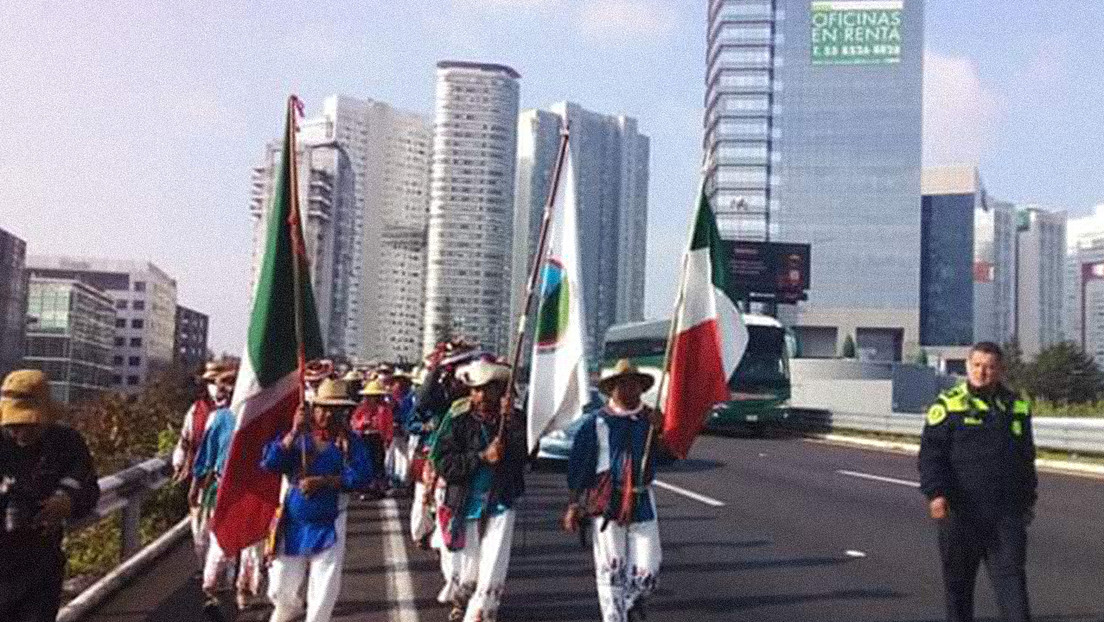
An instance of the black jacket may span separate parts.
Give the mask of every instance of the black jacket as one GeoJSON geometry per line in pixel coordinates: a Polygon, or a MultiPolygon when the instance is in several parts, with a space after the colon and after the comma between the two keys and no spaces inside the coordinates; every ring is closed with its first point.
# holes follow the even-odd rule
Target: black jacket
{"type": "Polygon", "coordinates": [[[1029,403],[1002,386],[987,395],[973,393],[964,383],[942,393],[929,411],[923,432],[918,463],[921,476],[921,491],[930,499],[941,496],[947,497],[951,510],[975,519],[993,520],[1006,513],[1027,511],[1035,504],[1037,483],[1034,446],[1029,403]]]}
{"type": "MultiPolygon", "coordinates": [[[[493,439],[497,432],[497,424],[485,424],[474,415],[465,400],[460,400],[449,415],[449,421],[443,425],[433,451],[435,467],[446,483],[445,506],[454,512],[461,512],[467,502],[471,482],[482,463],[480,454],[488,444],[483,438],[493,439]]],[[[494,476],[490,500],[510,505],[525,492],[524,471],[528,456],[525,434],[524,418],[519,411],[511,417],[506,433],[505,456],[494,468],[494,476]]]]}
{"type": "MultiPolygon", "coordinates": [[[[8,493],[0,496],[0,510],[6,510],[9,504],[19,504],[31,499],[36,507],[58,491],[68,495],[71,501],[70,521],[80,520],[92,512],[96,506],[100,492],[96,472],[86,443],[78,432],[66,426],[49,425],[39,443],[30,447],[19,447],[5,434],[0,434],[0,480],[7,482],[8,493]]],[[[0,538],[9,537],[19,538],[18,534],[5,534],[0,528],[0,538]]],[[[56,534],[56,544],[60,546],[61,534],[56,534]]]]}

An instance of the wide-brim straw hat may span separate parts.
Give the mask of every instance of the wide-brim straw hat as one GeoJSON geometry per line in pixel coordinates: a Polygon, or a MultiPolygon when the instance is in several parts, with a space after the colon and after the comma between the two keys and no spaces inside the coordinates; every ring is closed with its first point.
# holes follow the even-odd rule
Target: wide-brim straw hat
{"type": "Polygon", "coordinates": [[[342,379],[346,382],[363,382],[365,379],[363,372],[354,369],[349,371],[344,375],[342,379]]]}
{"type": "Polygon", "coordinates": [[[310,361],[307,365],[305,372],[305,379],[309,382],[318,382],[327,378],[333,373],[334,367],[332,361],[325,359],[310,361]]]}
{"type": "Polygon", "coordinates": [[[363,396],[384,396],[389,394],[382,382],[378,380],[372,380],[366,384],[359,394],[363,396]]]}
{"type": "Polygon", "coordinates": [[[603,370],[598,385],[601,392],[609,396],[618,381],[629,378],[636,379],[641,385],[643,392],[648,390],[655,384],[655,378],[651,375],[640,371],[637,366],[628,359],[620,359],[613,368],[603,370]]]}
{"type": "Polygon", "coordinates": [[[349,397],[348,392],[348,385],[344,380],[326,379],[319,386],[311,403],[316,406],[348,407],[355,406],[356,402],[349,397]]]}
{"type": "Polygon", "coordinates": [[[494,382],[507,383],[510,378],[510,366],[503,364],[485,360],[478,360],[460,367],[456,373],[456,377],[469,388],[481,387],[494,382]]]}
{"type": "Polygon", "coordinates": [[[16,370],[7,375],[0,387],[0,425],[39,424],[48,424],[56,417],[59,409],[51,394],[47,376],[41,370],[16,370]]]}
{"type": "Polygon", "coordinates": [[[199,376],[200,379],[204,381],[211,382],[215,381],[224,370],[223,366],[219,363],[214,361],[210,361],[205,364],[203,372],[199,376]]]}

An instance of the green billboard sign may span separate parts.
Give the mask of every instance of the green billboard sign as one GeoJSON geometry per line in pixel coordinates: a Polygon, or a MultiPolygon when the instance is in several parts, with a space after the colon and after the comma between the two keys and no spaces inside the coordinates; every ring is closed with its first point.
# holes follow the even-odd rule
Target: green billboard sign
{"type": "Polygon", "coordinates": [[[816,0],[811,3],[811,60],[813,65],[838,65],[891,64],[900,62],[902,36],[901,32],[903,0],[816,0]]]}

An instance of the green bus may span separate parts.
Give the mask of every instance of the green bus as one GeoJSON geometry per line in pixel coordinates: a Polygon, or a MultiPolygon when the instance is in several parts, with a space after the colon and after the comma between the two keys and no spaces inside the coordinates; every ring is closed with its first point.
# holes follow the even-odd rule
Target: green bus
{"type": "MultiPolygon", "coordinates": [[[[781,423],[788,418],[788,405],[791,395],[791,384],[789,358],[795,344],[790,334],[777,319],[765,315],[745,314],[744,319],[749,335],[747,350],[729,381],[731,399],[714,406],[707,421],[707,428],[716,431],[739,429],[758,431],[769,425],[781,423]]],[[[620,358],[631,359],[641,370],[651,374],[658,379],[662,373],[670,324],[668,319],[616,325],[609,328],[605,338],[602,359],[603,368],[613,366],[620,358]]],[[[647,402],[654,405],[657,398],[658,385],[644,397],[647,402]]]]}

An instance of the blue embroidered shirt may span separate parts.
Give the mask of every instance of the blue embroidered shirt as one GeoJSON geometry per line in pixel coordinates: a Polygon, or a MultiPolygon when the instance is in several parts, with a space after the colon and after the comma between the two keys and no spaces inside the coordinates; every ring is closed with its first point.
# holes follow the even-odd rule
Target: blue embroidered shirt
{"type": "Polygon", "coordinates": [[[657,448],[653,443],[653,456],[643,477],[640,471],[650,426],[645,410],[638,415],[613,414],[606,405],[586,414],[586,419],[575,436],[569,461],[567,477],[569,489],[575,493],[581,493],[597,484],[600,447],[597,422],[600,417],[608,430],[609,466],[613,486],[612,497],[605,517],[616,517],[623,479],[624,455],[631,453],[634,489],[638,489],[634,497],[633,523],[654,520],[655,514],[648,488],[654,478],[654,452],[657,448]]]}

